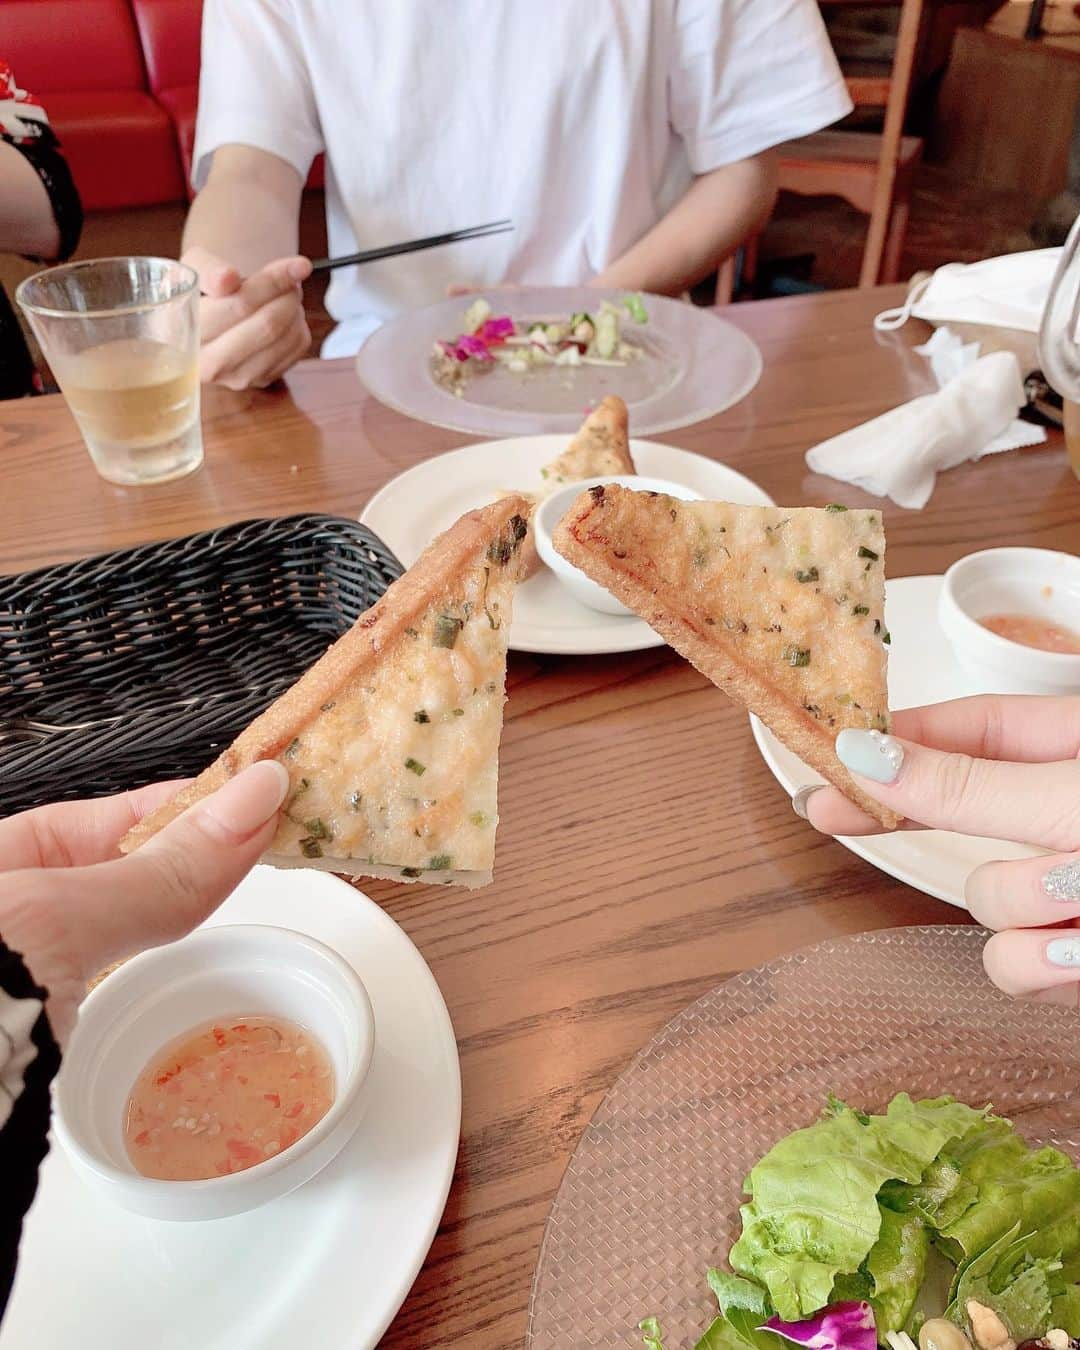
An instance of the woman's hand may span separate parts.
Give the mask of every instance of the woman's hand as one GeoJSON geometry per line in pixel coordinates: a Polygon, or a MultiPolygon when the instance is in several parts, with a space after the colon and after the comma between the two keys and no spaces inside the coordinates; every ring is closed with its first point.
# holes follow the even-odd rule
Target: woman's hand
{"type": "Polygon", "coordinates": [[[134,824],[178,790],[179,783],[165,783],[109,798],[46,806],[0,821],[0,938],[22,955],[36,981],[49,991],[49,1015],[54,1035],[63,1044],[88,981],[110,963],[138,951],[178,939],[198,925],[227,897],[266,849],[276,829],[278,810],[288,789],[288,772],[274,760],[250,766],[212,795],[199,802],[128,857],[117,857],[117,843],[134,824]]]}
{"type": "MultiPolygon", "coordinates": [[[[997,932],[984,949],[984,963],[991,980],[1008,993],[1057,1003],[1080,1004],[1080,697],[980,696],[896,713],[891,734],[846,730],[837,737],[837,754],[869,794],[907,818],[903,828],[931,827],[1031,844],[1048,850],[1051,856],[984,864],[969,875],[964,896],[974,918],[997,932]]],[[[880,833],[880,826],[831,787],[802,789],[792,804],[819,830],[836,836],[880,833]]]]}

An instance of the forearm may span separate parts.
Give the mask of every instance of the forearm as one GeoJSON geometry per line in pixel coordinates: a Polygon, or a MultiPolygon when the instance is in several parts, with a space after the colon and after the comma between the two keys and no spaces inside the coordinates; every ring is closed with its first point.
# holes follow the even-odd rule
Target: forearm
{"type": "Polygon", "coordinates": [[[768,154],[729,164],[695,179],[686,193],[652,229],[597,275],[593,284],[676,296],[709,274],[768,217],[776,196],[776,167],[768,154]]]}
{"type": "Polygon", "coordinates": [[[275,156],[245,147],[224,146],[216,153],[209,180],[192,204],[185,227],[183,242],[184,251],[196,245],[232,264],[245,276],[251,276],[271,261],[297,253],[301,179],[292,166],[275,156]]]}
{"type": "Polygon", "coordinates": [[[39,174],[15,145],[0,140],[0,250],[50,259],[58,255],[60,244],[60,234],[51,199],[39,174]]]}

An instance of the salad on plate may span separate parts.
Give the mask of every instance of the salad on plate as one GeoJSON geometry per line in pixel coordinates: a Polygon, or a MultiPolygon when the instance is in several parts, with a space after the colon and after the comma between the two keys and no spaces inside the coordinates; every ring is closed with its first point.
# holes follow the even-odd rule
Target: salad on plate
{"type": "MultiPolygon", "coordinates": [[[[707,1278],[720,1310],[697,1344],[697,1350],[783,1350],[783,1341],[817,1350],[951,1350],[1080,1350],[1080,1171],[1063,1151],[1030,1146],[1007,1120],[944,1097],[916,1102],[901,1092],[881,1115],[867,1115],[831,1098],[820,1121],[781,1140],[751,1170],[744,1187],[749,1198],[741,1208],[742,1232],[728,1255],[729,1270],[710,1269],[707,1278]]],[[[639,1324],[648,1350],[664,1350],[662,1328],[655,1317],[639,1324]]]]}
{"type": "Polygon", "coordinates": [[[510,315],[495,315],[488,300],[480,296],[469,305],[463,317],[463,331],[451,340],[436,340],[432,353],[432,370],[437,383],[460,398],[468,381],[475,376],[501,368],[522,375],[545,368],[565,369],[586,366],[621,368],[641,358],[644,349],[626,326],[647,324],[648,315],[641,295],[627,294],[618,305],[604,299],[595,312],[580,311],[569,316],[516,321],[510,315]]]}

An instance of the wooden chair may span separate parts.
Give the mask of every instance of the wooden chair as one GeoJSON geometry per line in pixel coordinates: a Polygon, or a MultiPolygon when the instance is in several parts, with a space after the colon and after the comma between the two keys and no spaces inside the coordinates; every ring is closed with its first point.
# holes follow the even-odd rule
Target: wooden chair
{"type": "MultiPolygon", "coordinates": [[[[924,0],[902,0],[894,62],[889,75],[849,72],[846,82],[855,107],[884,107],[885,115],[881,134],[830,129],[778,146],[779,184],[782,189],[805,195],[838,195],[869,216],[869,226],[858,285],[865,287],[899,280],[900,260],[907,226],[913,175],[922,153],[922,139],[902,135],[920,31],[924,0]]],[[[857,0],[860,5],[883,3],[896,4],[896,0],[857,0]]],[[[822,4],[847,4],[856,0],[822,0],[822,4]]]]}

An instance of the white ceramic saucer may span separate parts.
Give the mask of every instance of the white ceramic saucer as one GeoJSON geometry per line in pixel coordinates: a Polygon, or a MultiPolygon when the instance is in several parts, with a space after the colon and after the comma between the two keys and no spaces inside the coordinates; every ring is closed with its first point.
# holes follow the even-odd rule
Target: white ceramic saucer
{"type": "MultiPolygon", "coordinates": [[[[491,503],[502,490],[538,491],[542,485],[540,469],[565,449],[567,437],[552,434],[473,444],[424,461],[392,479],[370,500],[360,519],[380,536],[406,567],[412,564],[432,539],[466,511],[491,503]]],[[[579,603],[545,566],[520,586],[516,594],[510,644],[515,650],[548,654],[583,655],[628,652],[663,645],[663,640],[641,619],[602,614],[579,603]]],[[[751,480],[720,463],[689,451],[649,441],[631,440],[631,449],[637,471],[644,476],[680,483],[704,497],[750,505],[773,505],[770,497],[751,480]]]]}
{"type": "Polygon", "coordinates": [[[377,1029],[367,1112],[357,1132],[333,1162],[299,1190],[249,1213],[209,1222],[175,1223],[143,1218],[104,1201],[81,1181],[60,1149],[54,1146],[42,1170],[40,1190],[25,1227],[14,1291],[0,1333],[0,1350],[76,1347],[86,1350],[290,1350],[309,1345],[325,1350],[365,1350],[376,1345],[415,1279],[441,1219],[455,1164],[460,1130],[460,1079],[455,1037],[442,996],[422,957],[402,930],[374,903],[338,879],[314,870],[279,871],[259,866],[225,904],[210,923],[270,923],[305,931],[333,948],[357,969],[369,993],[377,1029]]]}

